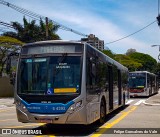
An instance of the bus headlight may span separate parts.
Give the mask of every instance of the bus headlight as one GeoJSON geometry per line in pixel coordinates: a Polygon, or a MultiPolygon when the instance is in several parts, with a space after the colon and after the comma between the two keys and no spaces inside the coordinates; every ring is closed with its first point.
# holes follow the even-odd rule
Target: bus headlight
{"type": "Polygon", "coordinates": [[[28,111],[26,107],[27,106],[24,106],[21,102],[21,110],[24,112],[28,111]]]}
{"type": "Polygon", "coordinates": [[[82,101],[83,100],[79,101],[76,103],[70,106],[69,111],[72,112],[76,110],[81,107],[82,107],[82,101]]]}

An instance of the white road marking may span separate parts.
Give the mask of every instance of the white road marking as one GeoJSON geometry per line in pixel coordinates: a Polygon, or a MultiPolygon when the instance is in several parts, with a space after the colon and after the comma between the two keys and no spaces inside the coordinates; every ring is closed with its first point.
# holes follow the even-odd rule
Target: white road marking
{"type": "Polygon", "coordinates": [[[126,106],[127,105],[134,101],[135,100],[129,100],[126,102],[126,106]]]}
{"type": "Polygon", "coordinates": [[[137,106],[140,105],[142,103],[146,101],[144,100],[140,100],[133,105],[137,106]]]}

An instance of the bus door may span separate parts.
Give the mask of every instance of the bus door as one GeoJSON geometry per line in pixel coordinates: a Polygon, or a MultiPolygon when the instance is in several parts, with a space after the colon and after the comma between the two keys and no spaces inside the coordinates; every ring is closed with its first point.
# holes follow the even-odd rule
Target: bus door
{"type": "Polygon", "coordinates": [[[149,95],[151,95],[153,90],[153,85],[152,82],[153,84],[152,80],[152,76],[150,76],[150,90],[149,95]]]}
{"type": "Polygon", "coordinates": [[[108,66],[109,82],[109,110],[112,110],[113,108],[113,71],[112,66],[108,66]]]}
{"type": "Polygon", "coordinates": [[[121,73],[119,69],[118,71],[118,97],[119,95],[118,100],[119,100],[118,103],[120,106],[122,103],[122,89],[121,86],[122,88],[121,84],[122,86],[121,81],[121,73]]]}

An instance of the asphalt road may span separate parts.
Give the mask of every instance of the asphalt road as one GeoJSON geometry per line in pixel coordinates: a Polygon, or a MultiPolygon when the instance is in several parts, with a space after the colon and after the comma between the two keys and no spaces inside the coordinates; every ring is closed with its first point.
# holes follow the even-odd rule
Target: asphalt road
{"type": "MultiPolygon", "coordinates": [[[[16,116],[15,107],[9,104],[13,103],[11,99],[7,106],[3,105],[0,100],[0,128],[2,129],[6,129],[14,128],[24,130],[31,130],[35,131],[37,130],[42,132],[46,134],[47,135],[31,135],[29,136],[39,137],[43,137],[50,136],[48,137],[59,136],[82,136],[97,137],[101,136],[102,137],[107,136],[112,137],[134,137],[132,136],[141,137],[145,136],[150,137],[159,137],[160,135],[155,133],[159,132],[160,134],[160,106],[155,106],[145,105],[144,102],[147,98],[131,98],[128,102],[126,107],[118,110],[113,113],[112,113],[107,116],[106,123],[103,125],[98,125],[98,123],[94,123],[94,124],[88,126],[70,125],[55,125],[40,123],[19,123],[16,116]],[[138,134],[131,134],[131,132],[134,133],[140,133],[138,134]],[[119,133],[123,133],[124,134],[119,134],[119,133]]],[[[0,134],[0,136],[4,137],[5,136],[15,136],[15,135],[8,135],[0,134]]],[[[22,136],[20,137],[25,136],[27,135],[16,135],[17,136],[15,137],[22,136]]]]}

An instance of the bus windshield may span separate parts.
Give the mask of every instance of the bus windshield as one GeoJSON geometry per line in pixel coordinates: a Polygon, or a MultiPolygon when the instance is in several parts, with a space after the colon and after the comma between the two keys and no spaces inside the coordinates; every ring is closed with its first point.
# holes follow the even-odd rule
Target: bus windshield
{"type": "Polygon", "coordinates": [[[129,78],[129,88],[144,88],[145,86],[145,81],[146,83],[145,77],[133,77],[135,76],[129,78]]]}
{"type": "Polygon", "coordinates": [[[56,56],[37,58],[29,58],[21,59],[19,69],[20,67],[19,73],[20,71],[18,78],[18,94],[22,94],[41,95],[45,95],[64,94],[68,94],[79,93],[80,91],[80,87],[81,81],[80,83],[81,77],[80,73],[81,71],[81,56],[71,56],[64,55],[60,56],[56,56]]]}

